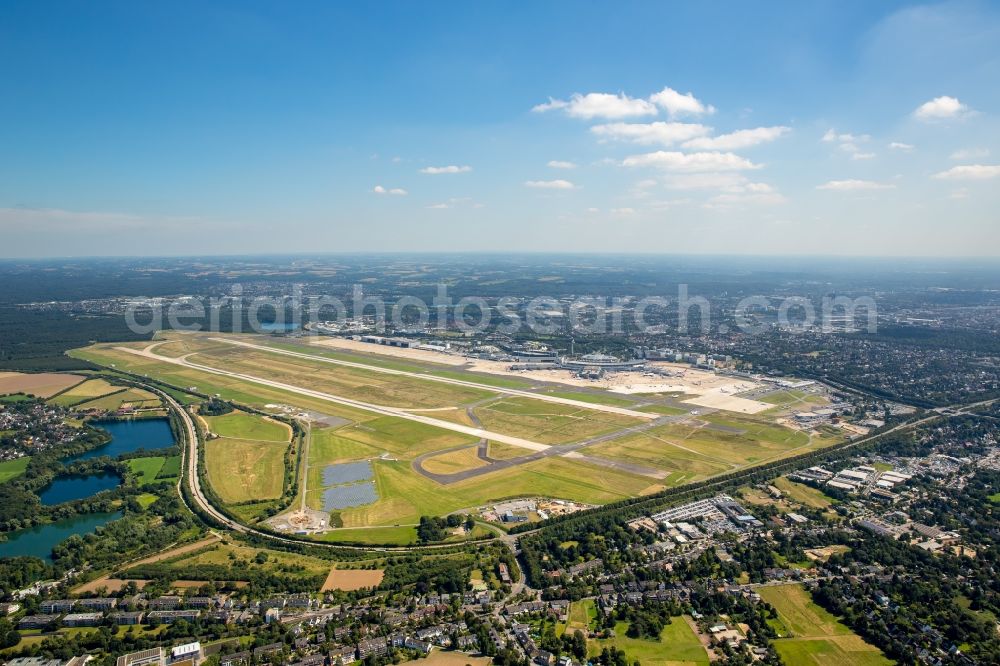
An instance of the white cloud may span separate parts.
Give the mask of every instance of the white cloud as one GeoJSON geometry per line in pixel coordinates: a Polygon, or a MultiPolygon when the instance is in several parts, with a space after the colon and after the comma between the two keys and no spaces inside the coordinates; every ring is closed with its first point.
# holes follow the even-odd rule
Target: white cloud
{"type": "Polygon", "coordinates": [[[869,141],[871,137],[867,134],[857,135],[850,133],[838,133],[832,128],[826,131],[821,139],[824,142],[828,142],[845,144],[852,144],[863,143],[869,141]]]}
{"type": "Polygon", "coordinates": [[[657,110],[654,104],[644,99],[631,98],[623,93],[614,94],[604,93],[590,93],[586,94],[574,93],[569,101],[552,99],[547,103],[536,105],[532,110],[536,112],[543,112],[551,110],[564,110],[567,115],[582,119],[605,118],[614,119],[655,115],[657,110]]]}
{"type": "Polygon", "coordinates": [[[950,155],[949,159],[957,161],[961,161],[984,158],[990,156],[990,151],[985,148],[969,148],[957,150],[950,155]]]}
{"type": "Polygon", "coordinates": [[[890,150],[905,152],[909,152],[915,149],[915,145],[899,142],[890,142],[888,146],[890,150]]]}
{"type": "Polygon", "coordinates": [[[620,208],[614,208],[610,210],[613,215],[624,216],[632,215],[636,213],[635,209],[630,207],[624,207],[620,208]]]}
{"type": "Polygon", "coordinates": [[[588,207],[585,212],[589,214],[595,214],[600,212],[600,209],[595,207],[588,207]]]}
{"type": "Polygon", "coordinates": [[[857,191],[895,189],[895,184],[874,181],[850,179],[844,180],[832,180],[816,187],[822,190],[845,191],[857,191]]]}
{"type": "Polygon", "coordinates": [[[945,180],[982,180],[1000,177],[1000,165],[966,165],[956,166],[933,175],[933,178],[945,180]]]}
{"type": "Polygon", "coordinates": [[[876,154],[872,152],[860,153],[862,152],[854,152],[851,156],[851,160],[869,160],[875,158],[876,154]]]}
{"type": "Polygon", "coordinates": [[[596,135],[604,139],[622,140],[645,145],[660,144],[668,146],[697,137],[706,135],[711,132],[711,128],[700,124],[658,121],[650,123],[612,123],[593,126],[589,130],[596,135]]]}
{"type": "Polygon", "coordinates": [[[381,185],[377,185],[372,189],[373,193],[381,195],[385,195],[404,196],[408,194],[407,190],[400,188],[386,188],[381,185]]]}
{"type": "Polygon", "coordinates": [[[968,107],[956,98],[948,96],[942,96],[933,99],[923,104],[915,110],[913,115],[919,120],[928,121],[940,120],[960,117],[964,115],[969,111],[968,107]]]}
{"type": "Polygon", "coordinates": [[[574,169],[578,166],[574,163],[569,161],[552,160],[547,163],[547,166],[551,168],[562,169],[574,169]]]}
{"type": "Polygon", "coordinates": [[[449,166],[435,167],[427,167],[420,169],[420,173],[431,175],[449,174],[453,174],[469,172],[472,170],[472,166],[464,165],[460,166],[456,165],[447,165],[449,166]]]}
{"type": "Polygon", "coordinates": [[[682,94],[671,88],[666,87],[661,91],[650,96],[650,101],[656,105],[666,110],[671,117],[686,115],[700,115],[711,114],[715,112],[714,107],[704,104],[690,93],[682,94]]]}
{"type": "Polygon", "coordinates": [[[731,173],[704,173],[672,175],[665,179],[664,183],[668,189],[677,190],[697,190],[714,189],[731,191],[735,188],[744,188],[748,180],[743,174],[729,172],[731,173]]]}
{"type": "Polygon", "coordinates": [[[439,210],[442,209],[448,209],[466,206],[470,206],[473,208],[480,208],[484,207],[482,204],[474,202],[471,197],[452,197],[445,202],[437,203],[426,206],[426,208],[439,210]]]}
{"type": "Polygon", "coordinates": [[[782,126],[773,126],[739,130],[730,133],[712,137],[700,137],[685,142],[684,147],[690,149],[715,150],[736,150],[750,147],[775,140],[790,131],[790,128],[782,126]]]}
{"type": "Polygon", "coordinates": [[[708,200],[703,206],[706,208],[719,208],[730,207],[749,204],[758,205],[778,205],[786,202],[786,198],[782,195],[776,192],[770,191],[765,191],[757,192],[752,191],[744,193],[730,193],[720,194],[708,200]]]}
{"type": "Polygon", "coordinates": [[[562,179],[555,179],[557,180],[541,181],[525,181],[524,185],[530,188],[541,189],[570,190],[577,188],[572,182],[562,179]]]}
{"type": "Polygon", "coordinates": [[[657,151],[651,153],[629,156],[621,164],[628,167],[655,166],[669,171],[684,172],[704,172],[735,171],[753,169],[761,167],[734,153],[712,152],[684,153],[673,151],[657,151]]]}

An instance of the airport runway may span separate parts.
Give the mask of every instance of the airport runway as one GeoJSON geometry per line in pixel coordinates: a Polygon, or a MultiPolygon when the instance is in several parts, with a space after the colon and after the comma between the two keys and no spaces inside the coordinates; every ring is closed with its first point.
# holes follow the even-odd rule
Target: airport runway
{"type": "Polygon", "coordinates": [[[362,363],[346,361],[316,355],[297,352],[225,338],[209,338],[213,341],[278,354],[375,372],[409,377],[427,381],[433,381],[547,402],[571,406],[581,409],[585,409],[649,420],[656,420],[659,415],[616,406],[577,400],[524,390],[501,387],[470,381],[375,366],[362,363]]]}
{"type": "Polygon", "coordinates": [[[156,354],[148,348],[141,350],[124,347],[116,347],[115,349],[161,362],[172,364],[212,374],[229,377],[318,399],[382,415],[395,417],[483,439],[492,440],[535,451],[544,451],[550,446],[524,439],[452,422],[441,420],[396,408],[383,406],[347,398],[250,375],[225,370],[188,361],[186,357],[176,358],[167,357],[156,354]]]}

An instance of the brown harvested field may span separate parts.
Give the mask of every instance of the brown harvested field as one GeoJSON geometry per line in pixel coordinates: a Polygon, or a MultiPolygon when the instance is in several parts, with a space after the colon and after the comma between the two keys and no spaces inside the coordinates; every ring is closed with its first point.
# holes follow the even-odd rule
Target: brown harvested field
{"type": "Polygon", "coordinates": [[[452,651],[444,651],[439,649],[435,649],[425,658],[419,661],[422,666],[486,666],[492,662],[491,658],[487,657],[473,657],[465,653],[452,651]]]}
{"type": "Polygon", "coordinates": [[[104,576],[79,586],[73,589],[72,593],[78,595],[84,595],[93,594],[104,588],[108,594],[114,594],[119,592],[130,582],[135,582],[138,588],[142,589],[150,582],[142,579],[123,579],[104,576]]]}
{"type": "Polygon", "coordinates": [[[321,592],[336,590],[352,591],[377,586],[382,582],[384,575],[384,570],[353,570],[332,568],[322,587],[321,592]]]}
{"type": "Polygon", "coordinates": [[[56,373],[46,373],[28,374],[12,372],[0,372],[0,395],[22,392],[41,398],[47,398],[83,381],[85,378],[79,375],[56,373]]]}

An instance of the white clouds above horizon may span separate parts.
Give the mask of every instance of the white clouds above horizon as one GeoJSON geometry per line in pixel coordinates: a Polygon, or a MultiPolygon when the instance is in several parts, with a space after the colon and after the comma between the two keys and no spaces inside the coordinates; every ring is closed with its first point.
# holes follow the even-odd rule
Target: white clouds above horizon
{"type": "Polygon", "coordinates": [[[934,174],[932,178],[943,180],[983,180],[1000,177],[1000,165],[977,165],[965,165],[955,166],[947,170],[934,174]]]}
{"type": "Polygon", "coordinates": [[[467,165],[450,165],[438,167],[432,166],[421,168],[419,173],[431,175],[451,174],[464,173],[472,171],[472,167],[467,165]]]}
{"type": "Polygon", "coordinates": [[[383,195],[404,196],[408,194],[407,190],[400,188],[387,188],[381,185],[376,185],[372,190],[372,192],[379,195],[383,195]]]}
{"type": "Polygon", "coordinates": [[[657,121],[649,123],[611,123],[592,126],[589,131],[603,139],[622,140],[644,145],[660,144],[665,146],[669,146],[698,137],[706,135],[711,132],[711,128],[697,123],[686,123],[657,121]]]}
{"type": "Polygon", "coordinates": [[[757,169],[761,166],[733,153],[725,152],[706,152],[686,153],[675,151],[656,151],[651,153],[629,156],[623,160],[622,165],[626,167],[637,167],[650,166],[678,172],[711,172],[734,171],[757,169]]]}
{"type": "Polygon", "coordinates": [[[568,116],[585,119],[603,118],[612,119],[629,118],[654,115],[658,113],[656,106],[648,100],[632,98],[622,93],[615,94],[603,93],[590,93],[584,94],[574,93],[568,101],[549,98],[549,102],[537,105],[532,110],[536,112],[543,112],[553,110],[563,110],[568,116]]]}
{"type": "Polygon", "coordinates": [[[969,109],[967,105],[961,102],[956,98],[948,96],[940,96],[922,104],[913,113],[914,117],[923,121],[931,121],[958,118],[968,113],[969,109]]]}
{"type": "Polygon", "coordinates": [[[664,87],[661,91],[654,93],[647,98],[633,98],[622,92],[616,93],[573,93],[568,100],[550,98],[548,102],[538,104],[532,108],[532,112],[545,112],[555,110],[563,110],[568,116],[588,120],[598,118],[614,120],[658,115],[661,108],[669,117],[709,115],[715,113],[715,108],[702,102],[691,93],[681,93],[669,87],[664,87]]]}
{"type": "Polygon", "coordinates": [[[906,152],[910,152],[914,150],[915,146],[911,144],[901,142],[893,141],[888,144],[889,149],[895,151],[906,152]]]}
{"type": "Polygon", "coordinates": [[[556,160],[552,160],[547,163],[547,167],[558,169],[574,169],[578,166],[576,164],[570,161],[556,160]]]}
{"type": "Polygon", "coordinates": [[[843,191],[867,191],[893,189],[896,188],[894,184],[868,180],[852,179],[846,179],[844,180],[831,180],[815,188],[820,190],[843,191]]]}
{"type": "Polygon", "coordinates": [[[990,155],[989,149],[983,148],[967,148],[965,149],[960,149],[953,152],[949,155],[949,159],[955,161],[959,161],[984,158],[990,155]]]}
{"type": "Polygon", "coordinates": [[[546,181],[542,180],[529,180],[524,182],[525,186],[530,188],[537,189],[564,190],[572,190],[578,188],[575,184],[567,180],[560,179],[546,181]]]}
{"type": "Polygon", "coordinates": [[[696,98],[690,92],[682,94],[669,87],[664,87],[661,91],[650,96],[650,101],[657,106],[665,109],[670,117],[688,115],[692,116],[709,115],[715,113],[715,108],[710,105],[706,105],[696,98]]]}
{"type": "Polygon", "coordinates": [[[773,126],[739,130],[713,137],[702,137],[691,139],[683,144],[683,148],[702,150],[721,150],[726,151],[737,150],[751,147],[776,140],[791,131],[790,127],[780,126],[773,126]]]}

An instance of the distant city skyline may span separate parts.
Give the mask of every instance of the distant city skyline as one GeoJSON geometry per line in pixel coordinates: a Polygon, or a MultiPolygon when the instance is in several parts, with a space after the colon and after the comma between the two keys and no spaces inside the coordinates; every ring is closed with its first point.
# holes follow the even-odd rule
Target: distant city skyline
{"type": "Polygon", "coordinates": [[[50,4],[11,2],[0,8],[0,62],[7,104],[0,106],[0,257],[213,255],[320,252],[534,252],[985,257],[1000,256],[1000,5],[983,2],[854,2],[800,3],[402,3],[366,4],[221,2],[50,4]]]}

